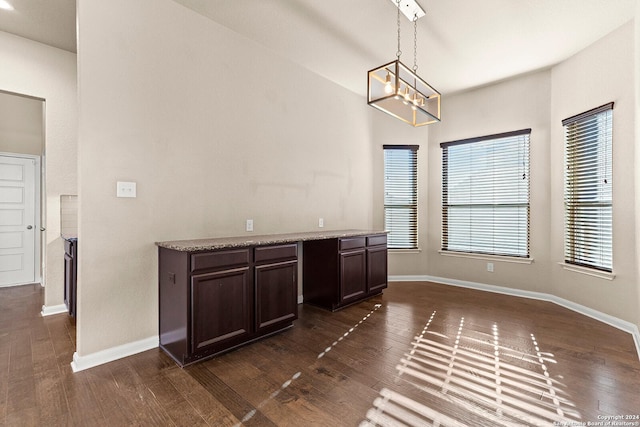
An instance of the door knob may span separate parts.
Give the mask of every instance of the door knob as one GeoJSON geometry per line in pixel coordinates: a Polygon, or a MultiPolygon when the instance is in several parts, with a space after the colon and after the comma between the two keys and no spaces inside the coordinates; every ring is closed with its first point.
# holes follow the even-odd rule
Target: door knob
{"type": "Polygon", "coordinates": [[[29,230],[33,228],[32,225],[28,225],[27,228],[28,230],[29,228],[29,230]]]}

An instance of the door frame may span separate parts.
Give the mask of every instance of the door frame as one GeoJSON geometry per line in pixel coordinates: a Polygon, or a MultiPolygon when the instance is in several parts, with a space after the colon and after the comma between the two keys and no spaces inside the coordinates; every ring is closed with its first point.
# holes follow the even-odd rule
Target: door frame
{"type": "MultiPolygon", "coordinates": [[[[0,152],[0,156],[35,160],[34,195],[35,193],[35,218],[34,229],[41,234],[36,234],[34,249],[34,279],[33,283],[40,283],[44,288],[44,270],[43,261],[45,257],[44,251],[46,246],[43,242],[45,235],[45,230],[43,226],[42,216],[44,213],[43,190],[44,184],[41,179],[44,175],[42,160],[42,156],[27,154],[0,152]]],[[[0,287],[7,287],[27,284],[29,283],[16,283],[14,284],[0,285],[0,287]]]]}

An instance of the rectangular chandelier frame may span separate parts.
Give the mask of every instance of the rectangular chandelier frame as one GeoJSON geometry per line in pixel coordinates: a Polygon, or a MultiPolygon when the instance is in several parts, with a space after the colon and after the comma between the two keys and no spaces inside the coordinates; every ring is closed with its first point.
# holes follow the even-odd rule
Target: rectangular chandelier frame
{"type": "Polygon", "coordinates": [[[426,125],[441,121],[441,109],[440,102],[441,94],[406,66],[398,59],[368,71],[368,104],[415,127],[426,125]]]}

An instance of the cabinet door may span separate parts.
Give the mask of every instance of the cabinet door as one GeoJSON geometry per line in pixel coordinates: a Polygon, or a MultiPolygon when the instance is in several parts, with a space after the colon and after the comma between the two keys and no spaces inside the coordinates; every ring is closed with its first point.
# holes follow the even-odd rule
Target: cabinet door
{"type": "Polygon", "coordinates": [[[367,275],[368,289],[369,293],[376,293],[387,287],[387,246],[371,247],[367,249],[367,275]]]}
{"type": "Polygon", "coordinates": [[[69,315],[75,316],[73,304],[73,279],[74,281],[73,273],[74,269],[73,268],[74,265],[73,260],[69,253],[64,253],[64,302],[67,308],[69,315]]]}
{"type": "Polygon", "coordinates": [[[192,276],[191,285],[192,307],[192,334],[191,341],[193,353],[213,347],[222,349],[242,340],[251,333],[252,318],[250,309],[252,298],[250,283],[249,266],[235,269],[197,275],[192,276]]]}
{"type": "Polygon", "coordinates": [[[297,319],[297,275],[298,265],[296,260],[282,262],[257,266],[255,268],[256,310],[256,325],[258,332],[282,323],[287,323],[297,319]]]}
{"type": "Polygon", "coordinates": [[[364,249],[353,251],[340,253],[340,289],[341,303],[349,300],[356,299],[367,293],[366,280],[366,254],[364,249]]]}

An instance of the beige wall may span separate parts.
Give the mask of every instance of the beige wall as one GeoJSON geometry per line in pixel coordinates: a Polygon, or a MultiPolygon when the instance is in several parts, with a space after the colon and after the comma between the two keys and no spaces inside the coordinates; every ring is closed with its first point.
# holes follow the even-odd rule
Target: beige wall
{"type": "Polygon", "coordinates": [[[244,234],[245,219],[254,219],[255,234],[317,229],[318,217],[324,217],[326,229],[372,227],[374,164],[369,108],[362,98],[308,71],[278,57],[258,45],[169,0],[93,2],[78,1],[79,24],[79,242],[78,356],[83,356],[157,335],[157,249],[153,242],[161,240],[244,234]],[[115,193],[117,180],[137,181],[137,199],[117,199],[115,193]]]}
{"type": "Polygon", "coordinates": [[[552,71],[551,136],[551,225],[551,281],[553,294],[631,322],[638,323],[638,278],[636,269],[638,242],[635,237],[635,220],[640,213],[635,210],[635,183],[633,177],[635,173],[635,130],[637,118],[635,111],[635,89],[634,23],[630,22],[556,67],[552,71]],[[613,269],[616,276],[613,282],[565,270],[557,263],[563,260],[563,134],[561,123],[563,119],[599,106],[611,101],[615,102],[613,114],[613,269]]]}
{"type": "MultiPolygon", "coordinates": [[[[637,115],[640,115],[640,1],[637,1],[635,20],[635,88],[636,99],[635,106],[636,125],[635,134],[635,140],[640,142],[640,120],[637,115]]],[[[640,243],[640,167],[636,166],[634,179],[635,191],[635,241],[640,243]]],[[[637,306],[640,307],[640,249],[636,249],[636,294],[637,306]]],[[[640,149],[635,149],[635,164],[640,166],[640,149]]],[[[636,311],[636,324],[640,326],[640,310],[636,311]]]]}
{"type": "Polygon", "coordinates": [[[44,159],[46,203],[45,238],[45,306],[51,307],[63,304],[63,253],[64,249],[60,235],[60,213],[59,202],[61,194],[75,194],[77,186],[77,160],[76,55],[68,52],[6,33],[0,31],[0,90],[29,96],[45,100],[45,155],[44,159]]]}
{"type": "Polygon", "coordinates": [[[422,268],[424,247],[426,247],[427,229],[421,225],[426,223],[427,215],[427,203],[428,187],[427,183],[428,159],[428,148],[427,144],[430,126],[414,128],[375,109],[370,109],[373,116],[372,129],[372,137],[374,145],[374,207],[373,212],[375,228],[384,229],[384,156],[383,145],[418,145],[417,161],[418,165],[418,250],[394,251],[389,253],[389,265],[394,267],[395,271],[402,272],[398,273],[389,272],[391,274],[419,274],[422,268]]]}
{"type": "Polygon", "coordinates": [[[430,129],[428,183],[429,181],[428,225],[429,235],[426,247],[426,274],[436,276],[544,292],[548,279],[549,248],[548,224],[549,105],[551,88],[548,70],[450,97],[443,104],[443,121],[430,129]],[[530,218],[531,222],[530,252],[534,262],[530,264],[519,264],[494,260],[494,273],[487,272],[487,259],[453,257],[441,255],[441,196],[442,154],[439,144],[447,141],[507,132],[531,127],[530,148],[531,174],[530,178],[531,204],[530,218]]]}
{"type": "Polygon", "coordinates": [[[43,154],[44,142],[43,114],[44,112],[42,100],[13,94],[0,92],[0,152],[37,155],[39,156],[43,154]]]}
{"type": "MultiPolygon", "coordinates": [[[[428,188],[427,243],[420,254],[391,254],[390,259],[390,275],[424,275],[475,282],[555,295],[633,323],[640,324],[640,286],[638,282],[638,242],[635,230],[639,215],[635,195],[639,190],[634,179],[638,155],[635,149],[638,124],[637,113],[637,55],[634,51],[635,24],[630,22],[552,69],[519,77],[474,90],[446,97],[443,103],[443,121],[429,127],[427,184],[428,188]],[[480,258],[460,258],[440,255],[441,238],[441,142],[516,130],[531,127],[531,232],[530,243],[532,264],[520,264],[480,258]],[[614,100],[614,267],[615,279],[611,281],[565,270],[559,265],[563,260],[563,132],[560,120],[614,100]],[[487,272],[486,262],[494,262],[494,273],[487,272]]],[[[421,215],[421,229],[426,219],[421,215]]]]}
{"type": "MultiPolygon", "coordinates": [[[[390,275],[430,275],[551,293],[638,324],[639,300],[637,282],[638,272],[629,263],[638,261],[634,232],[617,240],[614,265],[618,278],[607,283],[559,270],[561,233],[557,229],[562,180],[557,181],[560,119],[590,108],[597,97],[558,89],[578,67],[596,62],[611,62],[614,80],[607,95],[616,96],[615,129],[616,158],[622,169],[616,173],[634,173],[624,156],[635,157],[633,137],[617,141],[636,126],[629,98],[619,91],[634,84],[627,54],[634,27],[625,26],[555,69],[542,71],[446,98],[443,102],[443,123],[416,130],[367,107],[363,99],[271,53],[256,44],[168,0],[94,2],[79,0],[79,149],[80,237],[79,306],[77,351],[80,357],[157,335],[157,240],[244,234],[245,218],[255,220],[255,234],[316,229],[319,216],[324,218],[327,229],[382,227],[382,144],[419,144],[419,252],[390,254],[390,275]],[[532,264],[516,264],[494,261],[495,273],[486,273],[486,260],[453,258],[440,255],[440,142],[531,127],[532,264]],[[117,180],[137,181],[137,199],[115,198],[117,180]],[[610,301],[601,301],[602,289],[611,291],[610,301]],[[631,249],[631,255],[620,258],[620,249],[631,249]]],[[[637,221],[635,201],[616,205],[616,221],[637,221]]],[[[639,191],[633,183],[616,189],[616,200],[620,191],[639,191]]],[[[588,88],[596,76],[588,74],[588,88]]],[[[616,222],[616,230],[627,224],[616,222]]]]}

